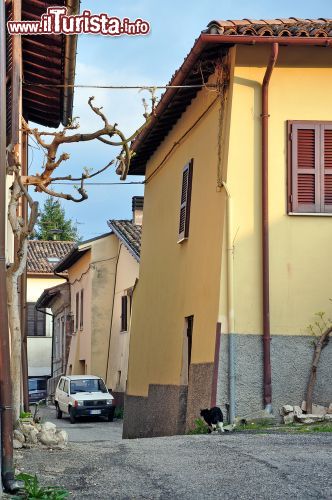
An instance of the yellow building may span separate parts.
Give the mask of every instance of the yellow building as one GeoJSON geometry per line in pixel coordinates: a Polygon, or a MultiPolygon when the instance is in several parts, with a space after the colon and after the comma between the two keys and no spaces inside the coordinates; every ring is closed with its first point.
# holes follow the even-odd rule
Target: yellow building
{"type": "Polygon", "coordinates": [[[55,266],[68,254],[73,247],[74,242],[30,240],[28,245],[27,264],[26,316],[27,353],[28,355],[28,374],[30,379],[36,377],[46,379],[52,375],[52,342],[53,324],[51,311],[43,308],[37,309],[36,304],[44,289],[54,287],[66,282],[64,276],[56,276],[53,271],[55,266]]]}
{"type": "MultiPolygon", "coordinates": [[[[313,349],[308,327],[317,311],[329,311],[332,273],[330,258],[332,249],[331,214],[332,134],[331,65],[332,21],[326,20],[310,21],[284,19],[268,21],[213,21],[198,39],[162,98],[149,125],[134,143],[134,155],[129,174],[146,176],[140,277],[134,292],[127,390],[125,404],[124,438],[181,433],[191,426],[202,408],[218,405],[229,410],[229,418],[258,414],[261,410],[278,415],[279,406],[286,403],[299,404],[304,398],[313,349]]],[[[318,403],[328,403],[332,399],[330,354],[326,348],[323,353],[314,399],[318,403]]]]}
{"type": "Polygon", "coordinates": [[[133,221],[125,220],[112,220],[108,222],[111,232],[79,244],[56,268],[57,272],[68,271],[70,289],[73,324],[67,367],[67,374],[90,374],[102,377],[113,394],[117,406],[123,406],[124,393],[126,388],[129,344],[132,293],[138,274],[139,266],[143,197],[134,197],[133,201],[134,217],[133,221]]]}

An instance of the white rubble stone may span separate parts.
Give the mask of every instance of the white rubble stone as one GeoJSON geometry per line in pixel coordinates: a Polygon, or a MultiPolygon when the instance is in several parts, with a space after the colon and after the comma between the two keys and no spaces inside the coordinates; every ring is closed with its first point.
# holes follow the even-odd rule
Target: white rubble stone
{"type": "Polygon", "coordinates": [[[302,415],[302,410],[300,406],[294,406],[294,415],[298,416],[302,415]]]}
{"type": "Polygon", "coordinates": [[[37,438],[38,434],[38,431],[34,425],[30,423],[22,423],[20,427],[23,434],[24,434],[25,440],[26,443],[35,444],[37,444],[38,440],[37,438]]]}
{"type": "Polygon", "coordinates": [[[281,415],[286,415],[292,412],[293,412],[293,406],[289,405],[284,405],[282,406],[280,411],[281,415]]]}
{"type": "Polygon", "coordinates": [[[68,434],[66,431],[62,430],[57,430],[55,435],[57,439],[58,445],[61,446],[66,446],[68,443],[68,434]]]}
{"type": "Polygon", "coordinates": [[[24,434],[20,431],[21,430],[15,429],[13,435],[14,435],[14,439],[18,440],[19,441],[23,444],[25,442],[25,438],[24,434]]]}
{"type": "Polygon", "coordinates": [[[38,435],[39,433],[37,429],[36,428],[32,428],[34,429],[31,429],[29,434],[26,438],[27,443],[36,444],[38,443],[38,435]]]}
{"type": "Polygon", "coordinates": [[[327,412],[328,409],[325,407],[321,405],[312,404],[312,413],[313,415],[317,415],[324,416],[327,412]]]}
{"type": "Polygon", "coordinates": [[[305,424],[309,424],[317,422],[321,422],[324,421],[324,416],[319,415],[307,414],[303,414],[299,416],[296,416],[296,420],[301,423],[305,424]]]}
{"type": "Polygon", "coordinates": [[[16,449],[21,449],[23,446],[22,442],[16,439],[13,439],[13,448],[16,449]]]}
{"type": "Polygon", "coordinates": [[[289,424],[294,422],[294,412],[291,412],[289,413],[283,417],[284,424],[289,424]]]}
{"type": "Polygon", "coordinates": [[[41,432],[39,436],[39,441],[43,444],[47,446],[56,446],[58,443],[58,439],[56,435],[56,425],[50,422],[44,422],[46,423],[42,424],[42,428],[41,432]]]}
{"type": "Polygon", "coordinates": [[[35,429],[35,427],[30,423],[21,423],[21,430],[25,437],[26,437],[30,434],[31,430],[35,429]]]}
{"type": "Polygon", "coordinates": [[[47,431],[51,431],[51,430],[55,432],[56,430],[56,425],[51,422],[46,422],[42,424],[41,429],[42,432],[47,431]]]}
{"type": "Polygon", "coordinates": [[[332,403],[330,403],[327,413],[330,414],[332,414],[332,403]]]}
{"type": "Polygon", "coordinates": [[[58,443],[55,433],[45,432],[42,431],[39,436],[39,441],[43,444],[47,446],[56,446],[58,443]]]}
{"type": "Polygon", "coordinates": [[[302,401],[301,407],[302,411],[306,411],[306,401],[302,401]]]}
{"type": "Polygon", "coordinates": [[[324,421],[331,422],[332,422],[332,414],[328,414],[328,412],[324,417],[324,421]]]}

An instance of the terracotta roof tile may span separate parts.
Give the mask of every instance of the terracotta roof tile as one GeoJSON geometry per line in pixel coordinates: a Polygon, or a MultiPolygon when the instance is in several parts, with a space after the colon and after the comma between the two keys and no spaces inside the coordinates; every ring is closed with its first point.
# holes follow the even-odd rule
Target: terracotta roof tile
{"type": "Polygon", "coordinates": [[[332,26],[332,20],[324,18],[314,19],[306,19],[291,17],[293,18],[283,18],[264,20],[266,19],[256,20],[252,19],[234,20],[214,20],[209,23],[206,32],[209,33],[216,33],[216,29],[219,34],[230,35],[268,36],[298,36],[319,37],[317,36],[327,37],[331,36],[332,26]]]}
{"type": "Polygon", "coordinates": [[[131,161],[129,174],[136,175],[144,175],[147,161],[164,139],[190,103],[197,94],[202,80],[206,82],[212,73],[213,64],[203,64],[207,61],[219,58],[223,48],[236,43],[236,37],[242,42],[245,35],[249,38],[245,43],[250,43],[250,36],[260,37],[262,44],[268,36],[267,42],[276,41],[281,42],[280,38],[283,37],[282,44],[286,46],[292,41],[286,39],[298,39],[291,42],[316,45],[316,38],[325,45],[324,38],[328,38],[326,45],[331,46],[332,30],[332,18],[302,19],[293,17],[291,18],[263,19],[259,20],[250,19],[234,20],[215,20],[210,22],[205,30],[201,33],[201,37],[196,40],[194,46],[185,59],[183,64],[172,76],[169,85],[197,85],[198,89],[190,88],[173,89],[169,87],[161,97],[150,123],[135,139],[132,145],[135,155],[131,161]],[[202,35],[208,35],[209,43],[201,43],[202,35]],[[224,41],[219,43],[217,35],[223,35],[224,41]],[[216,34],[216,41],[214,46],[213,39],[216,34]]]}
{"type": "Polygon", "coordinates": [[[53,274],[53,270],[56,265],[71,251],[75,244],[74,242],[62,241],[53,241],[31,240],[28,243],[27,266],[27,273],[48,273],[53,274]]]}
{"type": "Polygon", "coordinates": [[[110,228],[118,237],[124,244],[128,250],[134,257],[138,261],[140,260],[141,238],[142,230],[142,226],[134,224],[131,220],[109,220],[108,224],[110,228]]]}

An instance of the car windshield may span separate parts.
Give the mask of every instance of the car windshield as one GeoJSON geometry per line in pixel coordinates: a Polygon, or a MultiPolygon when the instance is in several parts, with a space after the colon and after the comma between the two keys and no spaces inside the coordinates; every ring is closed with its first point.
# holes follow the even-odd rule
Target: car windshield
{"type": "Polygon", "coordinates": [[[71,381],[70,386],[70,390],[71,394],[74,394],[80,392],[100,392],[104,393],[108,392],[106,387],[104,383],[101,379],[79,379],[81,380],[77,380],[71,381]]]}
{"type": "Polygon", "coordinates": [[[28,383],[29,385],[29,391],[41,391],[46,390],[47,386],[47,384],[46,380],[42,379],[29,379],[28,383]]]}

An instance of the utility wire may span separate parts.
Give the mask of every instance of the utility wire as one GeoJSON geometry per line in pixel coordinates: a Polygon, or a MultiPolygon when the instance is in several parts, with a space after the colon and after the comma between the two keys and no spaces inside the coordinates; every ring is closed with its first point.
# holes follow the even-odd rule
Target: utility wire
{"type": "Polygon", "coordinates": [[[191,85],[153,85],[149,86],[145,85],[137,85],[133,86],[121,85],[94,85],[72,84],[45,84],[39,83],[23,82],[23,85],[28,86],[40,87],[47,88],[84,88],[107,89],[117,90],[128,89],[148,90],[151,89],[163,89],[174,88],[178,89],[185,88],[190,89],[206,87],[214,88],[217,86],[214,84],[204,84],[206,83],[191,85]]]}
{"type": "MultiPolygon", "coordinates": [[[[135,182],[136,181],[132,182],[94,182],[88,183],[90,182],[84,182],[84,186],[93,186],[112,185],[123,185],[121,186],[128,185],[142,185],[146,183],[144,181],[140,182],[139,181],[135,182]]],[[[50,184],[55,185],[70,185],[74,186],[78,184],[74,182],[53,182],[50,184]]]]}

